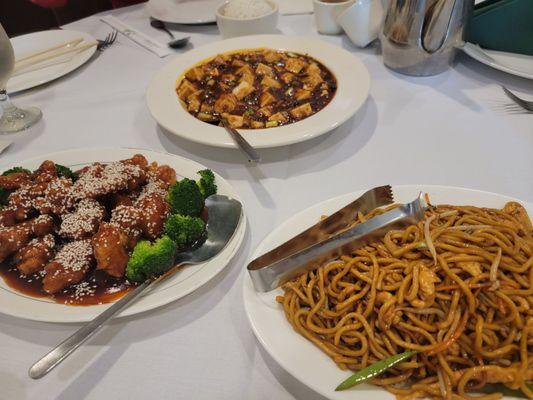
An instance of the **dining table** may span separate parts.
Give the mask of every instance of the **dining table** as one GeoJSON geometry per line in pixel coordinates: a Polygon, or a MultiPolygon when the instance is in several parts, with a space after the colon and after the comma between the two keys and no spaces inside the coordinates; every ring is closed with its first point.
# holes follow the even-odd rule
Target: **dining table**
{"type": "MultiPolygon", "coordinates": [[[[57,80],[12,96],[17,105],[35,105],[42,109],[43,119],[34,127],[17,137],[0,155],[0,167],[15,165],[23,160],[64,149],[104,147],[125,147],[156,150],[176,154],[199,162],[216,171],[233,185],[243,202],[248,224],[244,242],[233,260],[216,278],[181,300],[135,316],[116,319],[44,378],[34,381],[27,376],[29,366],[81,326],[76,324],[57,324],[29,321],[0,314],[0,399],[12,400],[37,399],[277,399],[319,400],[324,399],[283,370],[255,338],[244,310],[242,285],[246,267],[259,243],[277,226],[304,208],[336,196],[385,184],[428,184],[456,186],[504,194],[533,203],[533,115],[507,112],[508,101],[500,86],[524,93],[533,93],[533,81],[496,71],[459,52],[454,66],[437,77],[408,77],[385,68],[377,42],[364,49],[356,48],[345,35],[318,35],[312,14],[279,16],[279,34],[315,37],[343,48],[360,59],[370,72],[371,86],[369,98],[353,118],[326,135],[288,146],[261,150],[262,163],[251,165],[240,151],[197,144],[168,133],[155,122],[147,108],[145,94],[152,77],[171,57],[187,57],[187,50],[221,40],[216,24],[169,26],[175,33],[190,36],[189,46],[161,59],[120,34],[117,42],[77,70],[57,80]]],[[[168,35],[151,27],[146,5],[140,4],[88,17],[62,27],[104,38],[112,29],[99,19],[108,13],[164,43],[168,35]]]]}

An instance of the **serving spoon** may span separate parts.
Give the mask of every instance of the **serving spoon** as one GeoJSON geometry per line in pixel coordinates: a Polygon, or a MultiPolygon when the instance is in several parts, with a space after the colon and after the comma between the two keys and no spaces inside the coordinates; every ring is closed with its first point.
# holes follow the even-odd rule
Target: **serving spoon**
{"type": "Polygon", "coordinates": [[[124,309],[145,292],[176,273],[183,266],[189,264],[198,264],[206,262],[220,253],[230,241],[238,226],[242,213],[242,206],[240,202],[223,195],[212,195],[206,199],[205,205],[208,211],[207,238],[199,248],[177,254],[175,261],[175,266],[161,276],[150,278],[131,291],[69,337],[34,364],[28,371],[30,377],[39,380],[58,365],[87,340],[100,330],[107,321],[124,309]]]}
{"type": "Polygon", "coordinates": [[[177,39],[175,37],[173,33],[168,29],[163,21],[156,19],[152,19],[150,23],[150,25],[156,29],[162,30],[169,34],[173,40],[172,40],[167,43],[169,47],[174,48],[181,48],[187,45],[189,41],[190,37],[188,36],[183,38],[177,39]]]}

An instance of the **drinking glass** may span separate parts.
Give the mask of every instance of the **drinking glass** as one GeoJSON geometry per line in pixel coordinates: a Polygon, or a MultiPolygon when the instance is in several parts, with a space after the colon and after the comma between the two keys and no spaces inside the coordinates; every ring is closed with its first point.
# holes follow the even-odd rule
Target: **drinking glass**
{"type": "Polygon", "coordinates": [[[20,131],[28,128],[41,119],[42,115],[41,111],[37,108],[33,107],[21,109],[12,104],[8,97],[6,89],[7,83],[13,71],[15,62],[14,52],[10,40],[1,24],[0,25],[0,107],[3,112],[0,118],[0,134],[6,134],[20,131]]]}

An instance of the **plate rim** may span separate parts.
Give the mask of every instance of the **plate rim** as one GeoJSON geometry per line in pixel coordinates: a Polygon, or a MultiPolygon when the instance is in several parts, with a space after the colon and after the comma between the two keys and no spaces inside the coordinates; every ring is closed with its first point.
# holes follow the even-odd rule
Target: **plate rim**
{"type": "Polygon", "coordinates": [[[186,69],[216,54],[239,49],[268,47],[304,53],[320,61],[335,75],[338,85],[337,92],[328,105],[314,115],[297,122],[272,129],[241,130],[240,133],[256,148],[273,148],[301,142],[329,133],[353,117],[365,104],[370,94],[371,76],[366,66],[358,56],[340,47],[318,38],[295,35],[276,35],[267,34],[238,37],[207,44],[175,57],[168,62],[154,74],[146,91],[146,101],[149,111],[156,123],[173,135],[200,144],[224,148],[238,148],[230,136],[225,134],[221,128],[198,120],[187,112],[179,102],[175,90],[175,82],[186,69]],[[319,52],[325,49],[337,55],[336,63],[325,61],[319,52]],[[354,71],[355,76],[344,73],[338,74],[341,69],[354,71]],[[196,135],[196,133],[203,130],[204,134],[196,135]],[[326,122],[321,122],[326,115],[326,122]],[[265,138],[263,134],[271,134],[265,138]]]}
{"type": "MultiPolygon", "coordinates": [[[[481,63],[488,66],[498,70],[509,74],[527,79],[533,80],[533,72],[530,73],[513,68],[513,67],[502,64],[492,57],[489,52],[496,51],[483,48],[471,42],[467,42],[465,46],[462,48],[465,53],[472,58],[481,63]],[[479,56],[468,44],[478,47],[481,52],[486,56],[492,59],[493,61],[484,58],[479,56]]],[[[499,53],[503,53],[512,55],[516,53],[497,51],[499,53]]],[[[533,60],[532,63],[533,66],[533,60]]]]}
{"type": "MultiPolygon", "coordinates": [[[[158,1],[163,1],[161,0],[149,0],[145,6],[149,14],[152,18],[156,18],[168,23],[173,23],[185,25],[197,25],[210,24],[216,22],[216,15],[214,11],[212,16],[198,19],[194,21],[182,19],[178,20],[178,19],[163,18],[156,12],[154,12],[154,3],[158,1]]],[[[167,1],[169,0],[162,0],[167,1]]]]}
{"type": "MultiPolygon", "coordinates": [[[[78,69],[89,61],[93,56],[96,51],[96,45],[84,50],[76,55],[68,62],[66,62],[62,71],[51,75],[53,77],[23,85],[20,85],[14,89],[9,88],[9,80],[14,78],[10,78],[7,83],[7,89],[9,94],[19,93],[54,81],[65,76],[78,69]]],[[[10,39],[11,41],[24,40],[28,37],[35,36],[45,33],[54,32],[71,33],[76,34],[84,38],[84,41],[97,41],[90,33],[76,30],[66,29],[52,29],[50,30],[33,32],[16,36],[10,39]]]]}
{"type": "MultiPolygon", "coordinates": [[[[247,220],[244,203],[233,186],[228,181],[215,171],[214,172],[216,177],[222,180],[229,190],[228,195],[242,203],[241,217],[234,235],[224,250],[228,251],[224,258],[218,263],[219,267],[210,269],[212,273],[207,277],[198,281],[175,296],[168,296],[144,305],[135,307],[135,303],[112,318],[116,319],[145,313],[182,299],[217,277],[222,271],[228,267],[241,248],[247,232],[247,220]]],[[[18,161],[21,164],[37,164],[43,160],[71,153],[92,152],[113,152],[118,151],[128,152],[132,155],[136,152],[145,154],[149,157],[155,155],[162,155],[173,158],[178,158],[183,162],[188,163],[195,168],[208,168],[196,161],[182,156],[163,151],[132,147],[108,147],[98,146],[94,147],[79,147],[69,148],[54,152],[47,153],[30,158],[18,161]]],[[[80,315],[66,316],[60,311],[52,316],[47,314],[45,318],[34,311],[19,313],[6,307],[2,308],[0,303],[0,314],[7,315],[11,317],[40,322],[73,324],[87,322],[91,320],[114,303],[112,302],[101,305],[83,306],[72,306],[79,310],[85,309],[89,311],[80,315]]],[[[14,163],[1,163],[0,172],[10,167],[14,163]]],[[[177,281],[174,285],[163,287],[161,291],[165,291],[181,283],[177,281]]],[[[143,296],[138,300],[148,297],[150,293],[143,296]]],[[[200,269],[190,275],[186,279],[200,271],[200,269]]],[[[1,277],[2,284],[7,286],[1,277]]],[[[86,163],[82,160],[81,164],[86,163]]],[[[49,303],[54,304],[63,305],[56,303],[49,303]]]]}
{"type": "MultiPolygon", "coordinates": [[[[334,383],[328,391],[305,379],[302,373],[296,370],[280,357],[278,353],[267,346],[265,337],[259,330],[254,321],[252,307],[248,298],[257,293],[253,287],[252,281],[249,274],[246,271],[242,284],[242,297],[246,316],[255,337],[262,347],[275,361],[282,369],[288,373],[299,382],[319,394],[330,400],[341,400],[353,398],[363,393],[356,391],[337,392],[333,391],[334,383]]],[[[360,189],[329,198],[314,204],[300,211],[289,218],[269,232],[257,246],[251,255],[247,263],[261,255],[264,251],[268,251],[270,247],[266,245],[270,238],[274,236],[292,221],[302,217],[299,216],[330,202],[338,202],[345,198],[347,205],[352,197],[352,199],[362,195],[368,188],[366,189],[360,189]]],[[[419,187],[425,189],[421,189],[430,193],[431,189],[459,191],[467,191],[482,195],[495,196],[504,198],[508,201],[516,201],[524,205],[529,209],[533,209],[533,202],[523,200],[510,196],[494,192],[457,186],[422,184],[400,184],[396,185],[391,185],[394,191],[395,188],[402,188],[406,190],[415,189],[419,187]]],[[[394,395],[381,388],[374,386],[365,384],[360,387],[369,390],[377,389],[383,393],[383,398],[394,399],[394,395]]],[[[513,398],[504,396],[502,400],[510,400],[513,398]]],[[[332,368],[337,368],[328,357],[332,368]]],[[[308,342],[305,338],[298,336],[300,340],[308,342]]],[[[289,331],[293,328],[287,325],[285,328],[289,331]]],[[[317,353],[321,351],[314,347],[317,353]]],[[[284,310],[278,310],[281,314],[284,310]]]]}

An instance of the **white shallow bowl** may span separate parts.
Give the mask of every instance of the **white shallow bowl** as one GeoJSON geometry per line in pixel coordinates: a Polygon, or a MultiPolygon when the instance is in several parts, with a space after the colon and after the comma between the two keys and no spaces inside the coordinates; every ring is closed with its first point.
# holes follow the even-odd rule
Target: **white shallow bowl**
{"type": "MultiPolygon", "coordinates": [[[[246,227],[244,212],[236,231],[229,243],[217,256],[205,263],[194,266],[188,266],[132,304],[118,315],[119,317],[132,315],[153,309],[179,299],[194,291],[212,279],[223,269],[227,266],[239,248],[243,240],[246,227]]],[[[149,162],[156,161],[161,164],[166,164],[175,169],[178,177],[188,177],[192,179],[197,179],[196,172],[206,168],[197,162],[171,154],[141,149],[111,148],[92,148],[90,149],[76,149],[44,155],[34,159],[18,162],[16,166],[21,166],[32,170],[37,168],[43,160],[51,160],[57,163],[79,169],[93,162],[111,162],[128,158],[137,153],[143,154],[149,162]]],[[[0,277],[0,313],[31,320],[64,323],[89,321],[109,307],[110,303],[101,305],[87,306],[69,306],[57,303],[49,299],[31,297],[23,294],[10,287],[0,277]]],[[[228,182],[215,173],[219,193],[237,199],[237,195],[228,182]]],[[[4,165],[0,170],[12,167],[4,165]]]]}
{"type": "Polygon", "coordinates": [[[217,8],[216,15],[216,19],[219,30],[223,38],[229,38],[241,36],[263,34],[270,34],[275,33],[278,21],[279,11],[277,3],[271,0],[263,0],[270,5],[272,11],[260,16],[246,19],[231,17],[225,15],[225,9],[229,2],[229,1],[224,2],[217,8]]]}
{"type": "Polygon", "coordinates": [[[337,78],[337,93],[326,107],[310,117],[297,122],[279,127],[267,129],[241,130],[239,131],[254,148],[264,148],[288,145],[311,139],[335,129],[355,114],[367,99],[370,87],[370,76],[365,66],[356,56],[337,46],[313,38],[276,35],[256,35],[229,39],[207,45],[190,51],[173,59],[156,74],[147,91],[147,104],[154,119],[164,128],[175,135],[198,143],[227,148],[237,148],[230,135],[221,127],[202,122],[187,112],[180,102],[175,90],[177,80],[190,68],[196,64],[221,53],[242,49],[269,48],[307,54],[324,64],[337,78]]]}
{"type": "MultiPolygon", "coordinates": [[[[245,308],[249,321],[258,340],[270,355],[288,372],[302,383],[329,399],[338,400],[370,399],[375,400],[393,400],[394,396],[381,388],[369,385],[362,385],[350,390],[335,392],[334,388],[351,374],[349,372],[341,371],[329,357],[301,335],[295,332],[284,316],[283,308],[275,300],[276,296],[282,294],[282,290],[278,289],[267,293],[259,293],[254,290],[250,277],[247,273],[243,282],[243,295],[245,308]]],[[[396,202],[406,203],[414,200],[421,191],[428,193],[433,204],[475,205],[484,207],[501,208],[507,201],[517,201],[526,208],[530,216],[533,215],[533,204],[498,194],[462,188],[424,185],[393,186],[394,197],[396,202]]],[[[334,198],[333,198],[302,211],[286,221],[267,236],[256,250],[253,259],[276,247],[319,221],[322,215],[328,215],[343,207],[364,193],[366,189],[334,198]]]]}

